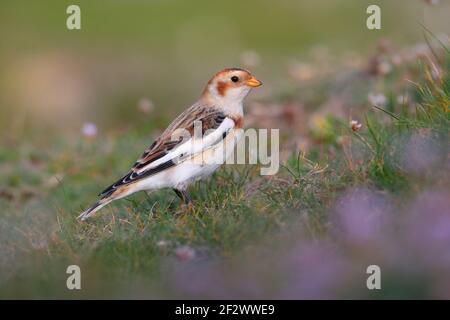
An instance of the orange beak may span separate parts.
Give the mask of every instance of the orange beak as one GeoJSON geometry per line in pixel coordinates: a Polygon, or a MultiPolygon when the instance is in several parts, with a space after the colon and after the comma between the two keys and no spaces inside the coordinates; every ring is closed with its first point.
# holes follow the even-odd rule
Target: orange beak
{"type": "Polygon", "coordinates": [[[254,77],[253,76],[248,80],[247,80],[246,84],[251,87],[258,87],[262,85],[262,82],[261,82],[254,77]]]}

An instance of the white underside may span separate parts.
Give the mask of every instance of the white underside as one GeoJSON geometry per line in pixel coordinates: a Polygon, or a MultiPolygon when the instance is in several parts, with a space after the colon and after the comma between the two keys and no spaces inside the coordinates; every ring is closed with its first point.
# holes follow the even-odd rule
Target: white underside
{"type": "Polygon", "coordinates": [[[160,189],[165,188],[175,188],[180,190],[184,190],[191,184],[201,179],[208,177],[218,169],[233,153],[235,145],[242,135],[240,131],[232,131],[225,140],[225,144],[221,143],[199,153],[194,157],[185,160],[168,169],[135,183],[126,193],[122,194],[120,199],[126,196],[139,191],[160,189]],[[198,161],[200,156],[206,161],[198,161]]]}

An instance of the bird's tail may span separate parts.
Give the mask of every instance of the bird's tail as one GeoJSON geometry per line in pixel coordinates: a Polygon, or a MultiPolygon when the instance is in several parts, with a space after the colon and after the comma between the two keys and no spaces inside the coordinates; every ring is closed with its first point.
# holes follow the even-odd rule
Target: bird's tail
{"type": "Polygon", "coordinates": [[[114,200],[110,197],[106,198],[103,198],[98,201],[93,205],[86,210],[77,217],[77,219],[79,219],[82,221],[86,220],[88,218],[94,214],[99,210],[114,200]]]}
{"type": "Polygon", "coordinates": [[[93,215],[102,208],[112,202],[112,201],[120,199],[140,190],[140,189],[133,188],[127,185],[124,185],[102,196],[100,200],[93,205],[78,216],[78,217],[82,222],[93,215]]]}

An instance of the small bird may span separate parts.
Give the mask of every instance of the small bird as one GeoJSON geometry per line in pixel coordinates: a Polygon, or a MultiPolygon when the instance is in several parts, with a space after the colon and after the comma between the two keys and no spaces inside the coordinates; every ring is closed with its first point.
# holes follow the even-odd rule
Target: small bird
{"type": "Polygon", "coordinates": [[[102,208],[113,201],[123,198],[139,191],[146,191],[167,188],[172,188],[178,196],[187,204],[191,204],[191,199],[187,191],[187,187],[194,182],[210,175],[224,163],[219,157],[229,157],[235,145],[242,135],[242,130],[235,130],[243,128],[243,101],[252,88],[259,87],[262,83],[253,76],[249,71],[238,68],[228,68],[217,73],[208,82],[199,100],[177,117],[155,141],[144,152],[127,174],[99,194],[100,199],[77,217],[84,221],[102,208]],[[195,135],[195,131],[199,124],[202,137],[198,140],[195,135]],[[225,153],[217,151],[226,144],[225,153]]]}

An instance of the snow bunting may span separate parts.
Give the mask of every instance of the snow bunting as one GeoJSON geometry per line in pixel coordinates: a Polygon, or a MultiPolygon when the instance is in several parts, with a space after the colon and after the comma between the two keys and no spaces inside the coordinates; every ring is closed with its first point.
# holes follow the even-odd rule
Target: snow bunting
{"type": "Polygon", "coordinates": [[[126,175],[100,193],[100,200],[77,217],[83,221],[114,200],[120,199],[139,191],[172,188],[179,197],[186,203],[190,203],[191,199],[187,192],[187,187],[192,183],[213,173],[224,162],[216,157],[227,157],[232,154],[232,150],[242,134],[240,130],[243,125],[243,101],[252,88],[259,87],[262,83],[244,69],[236,68],[231,68],[220,71],[210,79],[199,100],[175,119],[166,129],[141,156],[126,175]],[[202,137],[198,139],[193,135],[196,128],[199,124],[202,137]],[[226,143],[225,154],[216,151],[226,143]],[[188,133],[188,135],[180,136],[180,132],[188,133]]]}

